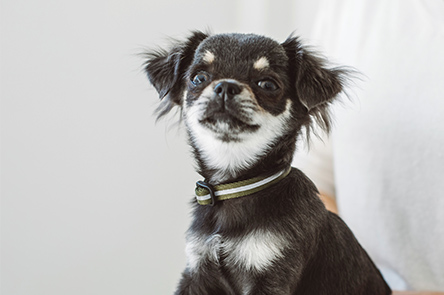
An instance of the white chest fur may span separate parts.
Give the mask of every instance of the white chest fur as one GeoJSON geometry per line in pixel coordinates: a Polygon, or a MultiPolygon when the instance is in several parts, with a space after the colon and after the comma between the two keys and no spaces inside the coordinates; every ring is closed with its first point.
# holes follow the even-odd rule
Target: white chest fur
{"type": "Polygon", "coordinates": [[[224,264],[230,268],[243,269],[249,271],[253,270],[259,272],[264,271],[273,264],[273,262],[282,257],[284,249],[288,246],[288,241],[283,237],[275,233],[263,230],[255,230],[240,238],[232,239],[224,239],[220,234],[215,234],[204,238],[193,236],[188,237],[186,250],[188,261],[188,266],[191,271],[194,269],[199,268],[203,261],[208,260],[218,265],[220,262],[220,255],[225,256],[224,264]]]}

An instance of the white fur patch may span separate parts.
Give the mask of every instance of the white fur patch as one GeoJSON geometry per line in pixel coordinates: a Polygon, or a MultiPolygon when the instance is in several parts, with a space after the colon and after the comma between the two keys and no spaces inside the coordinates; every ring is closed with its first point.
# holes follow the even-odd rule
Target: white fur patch
{"type": "Polygon", "coordinates": [[[227,254],[226,263],[236,267],[243,267],[249,270],[262,271],[271,266],[276,259],[283,257],[283,251],[288,245],[288,241],[280,235],[264,230],[257,230],[250,233],[238,240],[224,241],[222,250],[227,254]]]}
{"type": "Polygon", "coordinates": [[[269,67],[269,62],[267,58],[265,57],[261,57],[254,63],[253,67],[258,70],[261,70],[266,68],[269,67]]]}
{"type": "Polygon", "coordinates": [[[211,168],[218,170],[212,180],[221,182],[231,176],[235,176],[236,172],[252,165],[257,162],[258,158],[265,154],[278,137],[282,135],[285,130],[288,121],[291,117],[291,100],[288,99],[285,111],[279,115],[275,116],[267,112],[260,107],[247,89],[245,89],[234,99],[242,99],[242,109],[251,119],[250,124],[260,126],[255,132],[248,131],[233,135],[239,140],[231,141],[224,141],[220,139],[221,133],[233,134],[235,130],[231,130],[228,124],[221,122],[216,125],[218,131],[216,132],[202,125],[199,121],[205,111],[206,106],[211,97],[214,85],[210,85],[203,92],[199,98],[192,106],[188,107],[184,103],[184,108],[185,122],[192,135],[192,139],[200,151],[206,164],[211,168]]]}
{"type": "Polygon", "coordinates": [[[275,233],[264,230],[256,230],[238,239],[224,239],[218,234],[210,236],[205,239],[192,236],[187,239],[186,253],[187,255],[187,264],[190,271],[197,269],[203,261],[208,260],[218,265],[219,261],[219,254],[223,253],[225,257],[225,262],[228,266],[238,268],[243,268],[248,271],[255,271],[260,272],[265,270],[272,265],[275,261],[283,256],[283,250],[289,246],[289,242],[283,237],[275,233]]]}
{"type": "Polygon", "coordinates": [[[215,55],[211,52],[207,50],[204,54],[203,56],[203,60],[208,64],[211,64],[215,59],[215,55]]]}

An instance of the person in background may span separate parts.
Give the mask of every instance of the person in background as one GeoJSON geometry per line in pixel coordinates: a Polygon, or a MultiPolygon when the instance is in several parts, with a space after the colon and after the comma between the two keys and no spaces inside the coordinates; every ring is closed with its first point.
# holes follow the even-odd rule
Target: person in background
{"type": "Polygon", "coordinates": [[[439,0],[421,1],[411,0],[333,1],[327,0],[320,3],[312,41],[318,44],[320,51],[336,58],[335,63],[350,65],[361,73],[358,80],[350,83],[349,100],[345,97],[342,104],[334,108],[335,127],[329,140],[313,139],[308,156],[303,147],[299,147],[293,164],[307,173],[315,182],[328,209],[337,212],[351,228],[357,238],[373,259],[396,294],[411,295],[444,295],[444,1],[439,0]]]}

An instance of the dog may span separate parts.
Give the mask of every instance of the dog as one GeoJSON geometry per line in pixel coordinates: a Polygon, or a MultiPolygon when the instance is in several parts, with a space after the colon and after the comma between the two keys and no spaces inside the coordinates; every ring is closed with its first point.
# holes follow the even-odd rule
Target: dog
{"type": "Polygon", "coordinates": [[[281,44],[267,37],[251,34],[211,34],[195,31],[184,42],[178,42],[169,49],[146,52],[144,67],[149,80],[159,94],[161,100],[157,116],[162,117],[175,107],[179,107],[196,163],[197,171],[205,180],[196,182],[196,197],[193,201],[193,220],[187,234],[187,264],[175,294],[217,295],[222,294],[269,294],[352,295],[363,294],[374,295],[391,294],[391,290],[372,261],[343,221],[336,215],[326,210],[315,186],[300,170],[291,167],[297,139],[303,129],[309,134],[316,124],[326,131],[330,129],[331,121],[328,109],[330,105],[343,90],[350,71],[343,67],[327,68],[325,60],[302,45],[297,37],[291,36],[281,44]]]}

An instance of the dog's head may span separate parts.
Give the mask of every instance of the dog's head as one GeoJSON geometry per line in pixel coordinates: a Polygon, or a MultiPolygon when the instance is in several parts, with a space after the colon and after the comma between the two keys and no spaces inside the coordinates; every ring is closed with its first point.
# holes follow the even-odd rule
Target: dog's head
{"type": "Polygon", "coordinates": [[[222,181],[234,178],[242,172],[261,166],[268,165],[268,169],[273,169],[290,164],[295,144],[295,140],[302,126],[311,127],[313,119],[317,120],[325,130],[329,130],[330,123],[326,107],[343,88],[344,71],[340,69],[326,69],[322,60],[303,48],[297,38],[291,37],[281,44],[266,37],[250,34],[227,34],[210,36],[200,32],[195,32],[184,42],[177,43],[170,51],[149,53],[145,68],[149,79],[159,93],[162,102],[159,111],[159,117],[163,116],[175,106],[179,106],[200,168],[200,172],[214,181],[222,181]]]}

